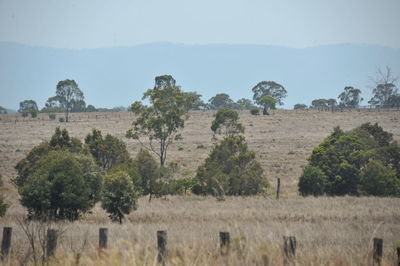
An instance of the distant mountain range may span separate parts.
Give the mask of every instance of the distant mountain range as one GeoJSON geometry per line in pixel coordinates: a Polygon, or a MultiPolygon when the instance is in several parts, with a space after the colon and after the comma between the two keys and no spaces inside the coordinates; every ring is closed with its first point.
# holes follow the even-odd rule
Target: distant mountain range
{"type": "Polygon", "coordinates": [[[145,90],[154,86],[154,77],[158,75],[171,74],[184,91],[195,91],[203,95],[203,100],[206,101],[217,93],[227,93],[235,100],[242,98],[252,98],[251,88],[261,80],[273,80],[283,85],[288,90],[288,96],[284,101],[284,108],[292,108],[295,103],[309,104],[314,98],[336,98],[345,86],[353,86],[363,90],[364,105],[371,96],[370,78],[375,75],[376,67],[389,65],[395,73],[400,74],[400,49],[396,49],[378,46],[346,44],[321,46],[302,49],[263,45],[189,45],[158,43],[128,47],[74,50],[37,47],[0,42],[0,106],[18,110],[19,102],[26,99],[35,99],[41,109],[47,98],[54,95],[58,81],[66,79],[75,79],[84,93],[87,103],[100,107],[128,106],[134,101],[140,99],[145,90]]]}

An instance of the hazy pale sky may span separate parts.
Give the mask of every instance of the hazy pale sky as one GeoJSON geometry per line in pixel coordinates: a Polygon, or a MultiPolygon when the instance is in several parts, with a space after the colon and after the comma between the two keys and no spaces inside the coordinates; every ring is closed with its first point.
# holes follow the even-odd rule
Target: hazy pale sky
{"type": "Polygon", "coordinates": [[[32,45],[62,48],[90,48],[126,46],[155,42],[166,42],[190,44],[207,44],[214,43],[237,44],[241,43],[256,44],[282,45],[292,47],[306,47],[326,44],[347,43],[365,43],[400,48],[400,0],[282,0],[278,1],[256,0],[75,0],[0,0],[0,41],[15,42],[32,45]]]}

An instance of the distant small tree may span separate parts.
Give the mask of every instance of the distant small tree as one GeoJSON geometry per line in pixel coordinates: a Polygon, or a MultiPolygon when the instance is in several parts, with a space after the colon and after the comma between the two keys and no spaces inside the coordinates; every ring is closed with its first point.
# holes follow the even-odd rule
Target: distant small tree
{"type": "Polygon", "coordinates": [[[126,148],[126,144],[121,140],[109,134],[107,134],[103,139],[101,131],[97,129],[93,129],[92,132],[87,135],[85,139],[85,148],[88,149],[95,159],[98,165],[104,169],[107,170],[116,165],[125,163],[130,160],[128,152],[126,148]]]}
{"type": "MultiPolygon", "coordinates": [[[[7,210],[7,209],[9,206],[8,204],[4,202],[4,198],[1,192],[0,197],[0,217],[3,217],[5,214],[7,210]]],[[[0,173],[0,190],[3,185],[2,177],[0,173]]]]}
{"type": "Polygon", "coordinates": [[[243,110],[249,110],[254,107],[255,107],[251,101],[251,100],[243,98],[242,98],[238,100],[235,105],[236,105],[236,108],[234,109],[243,110]]]}
{"type": "Polygon", "coordinates": [[[392,71],[390,67],[386,65],[385,71],[378,67],[376,78],[372,82],[374,83],[374,87],[372,92],[373,96],[368,103],[375,106],[390,106],[389,100],[393,95],[398,95],[398,89],[396,83],[398,78],[394,76],[392,71]]]}
{"type": "Polygon", "coordinates": [[[273,81],[261,81],[256,85],[252,88],[253,94],[254,92],[253,99],[258,105],[262,105],[260,101],[263,96],[269,95],[273,97],[275,99],[277,104],[282,105],[284,105],[283,104],[282,100],[287,96],[287,92],[285,88],[280,84],[273,81]]]}
{"type": "Polygon", "coordinates": [[[263,115],[269,115],[268,110],[271,109],[273,110],[276,109],[276,101],[273,96],[269,95],[264,95],[266,96],[262,96],[258,101],[259,105],[261,105],[263,108],[263,115]]]}
{"type": "Polygon", "coordinates": [[[299,180],[298,187],[300,194],[303,196],[311,195],[316,196],[323,195],[325,192],[325,188],[327,184],[327,178],[323,171],[318,168],[319,167],[310,166],[306,166],[303,171],[302,175],[301,175],[299,180]]]}
{"type": "Polygon", "coordinates": [[[195,110],[206,110],[207,108],[207,103],[206,105],[202,99],[200,98],[203,96],[195,92],[188,92],[187,95],[189,95],[192,99],[193,97],[192,109],[195,110]]]}
{"type": "Polygon", "coordinates": [[[156,161],[150,153],[146,150],[141,149],[134,160],[134,163],[141,181],[142,190],[144,195],[149,195],[149,201],[151,201],[152,197],[157,194],[157,184],[161,177],[159,174],[158,169],[159,167],[156,161]]]}
{"type": "Polygon", "coordinates": [[[35,101],[33,100],[25,100],[21,102],[20,103],[20,107],[18,111],[18,112],[22,114],[23,117],[25,117],[29,115],[34,118],[37,117],[38,111],[38,107],[35,101]]]}
{"type": "Polygon", "coordinates": [[[250,109],[250,113],[253,115],[259,115],[260,113],[260,109],[257,107],[255,106],[250,109]]]}
{"type": "Polygon", "coordinates": [[[90,105],[87,106],[85,111],[88,112],[95,112],[98,110],[94,107],[96,106],[90,105]]]}
{"type": "Polygon", "coordinates": [[[244,132],[244,128],[242,124],[238,122],[239,120],[239,115],[237,111],[229,109],[224,108],[220,109],[219,109],[215,115],[215,119],[212,122],[211,129],[214,133],[215,134],[222,134],[226,135],[242,133],[244,132]]]}
{"type": "Polygon", "coordinates": [[[388,100],[388,106],[392,108],[400,108],[400,94],[396,95],[391,95],[388,100]]]}
{"type": "Polygon", "coordinates": [[[125,215],[137,209],[137,203],[138,193],[135,188],[129,176],[126,172],[120,171],[111,174],[107,174],[104,179],[104,183],[103,188],[101,199],[101,205],[104,210],[108,213],[111,220],[114,221],[118,221],[121,225],[123,219],[125,215]]]}
{"type": "Polygon", "coordinates": [[[234,102],[227,93],[220,93],[218,94],[217,94],[213,97],[209,99],[209,104],[210,102],[211,109],[228,108],[230,108],[234,102]]]}
{"type": "Polygon", "coordinates": [[[294,106],[294,110],[306,110],[307,109],[307,105],[305,104],[295,104],[294,106]]]}
{"type": "Polygon", "coordinates": [[[192,106],[195,99],[192,95],[181,91],[180,87],[175,85],[175,81],[170,75],[155,77],[155,87],[144,93],[143,99],[149,99],[150,105],[146,106],[139,102],[134,102],[131,107],[131,111],[137,116],[132,124],[133,127],[126,133],[126,137],[138,140],[142,146],[151,151],[159,157],[161,167],[163,167],[167,157],[167,152],[170,145],[173,141],[182,139],[182,135],[178,133],[184,126],[184,122],[188,117],[188,113],[192,106]],[[141,137],[147,137],[149,141],[148,145],[142,142],[141,137]]]}
{"type": "Polygon", "coordinates": [[[0,114],[7,114],[7,112],[6,108],[5,108],[1,106],[0,107],[0,114]]]}
{"type": "Polygon", "coordinates": [[[356,108],[358,107],[361,101],[363,101],[363,99],[364,98],[360,97],[361,92],[360,90],[350,86],[346,86],[341,94],[339,94],[338,98],[340,101],[339,105],[343,107],[356,108]]]}
{"type": "Polygon", "coordinates": [[[58,82],[56,90],[56,96],[49,98],[53,102],[58,101],[61,107],[64,109],[67,123],[69,120],[69,113],[72,111],[79,111],[84,110],[85,105],[84,100],[84,95],[78,86],[78,84],[73,80],[66,79],[58,82]]]}

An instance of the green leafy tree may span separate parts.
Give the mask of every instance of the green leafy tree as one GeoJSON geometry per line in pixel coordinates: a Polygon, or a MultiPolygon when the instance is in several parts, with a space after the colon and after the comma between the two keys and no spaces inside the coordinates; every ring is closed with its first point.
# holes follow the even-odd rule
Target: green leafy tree
{"type": "Polygon", "coordinates": [[[400,94],[396,94],[398,95],[391,95],[388,100],[388,107],[395,108],[399,109],[400,107],[400,94]]]}
{"type": "MultiPolygon", "coordinates": [[[[369,194],[370,189],[360,188],[365,185],[365,180],[372,180],[366,173],[367,165],[372,161],[376,161],[394,173],[395,178],[399,180],[400,174],[400,147],[397,143],[392,141],[392,134],[385,131],[377,124],[366,123],[348,132],[345,132],[339,128],[335,128],[333,133],[314,149],[309,159],[309,166],[317,167],[326,175],[327,181],[324,192],[330,195],[350,195],[369,194]]],[[[386,174],[375,177],[386,184],[385,178],[386,174]]],[[[384,169],[373,162],[372,166],[377,169],[384,169]]],[[[376,191],[390,191],[384,188],[376,188],[376,191]]],[[[394,194],[388,192],[385,196],[390,196],[394,194]]],[[[375,185],[381,184],[375,180],[375,185]]]]}
{"type": "Polygon", "coordinates": [[[228,94],[224,93],[219,93],[221,94],[217,94],[213,97],[209,99],[209,101],[211,109],[227,108],[231,108],[234,102],[230,97],[228,94]]]}
{"type": "Polygon", "coordinates": [[[78,153],[82,151],[82,144],[79,139],[74,137],[70,137],[66,129],[61,130],[58,126],[50,141],[51,142],[45,141],[31,149],[26,157],[20,160],[15,167],[18,173],[16,178],[12,179],[12,183],[18,188],[22,187],[25,182],[29,176],[33,174],[36,169],[38,165],[38,161],[52,151],[65,150],[74,153],[78,153]]]}
{"type": "Polygon", "coordinates": [[[126,144],[121,140],[109,134],[108,134],[103,138],[100,130],[94,128],[91,133],[86,136],[85,141],[85,148],[88,149],[95,159],[98,165],[104,169],[107,170],[116,165],[125,163],[129,161],[130,157],[128,152],[126,148],[126,144]]]}
{"type": "Polygon", "coordinates": [[[97,108],[96,110],[95,106],[89,104],[86,108],[86,110],[84,111],[89,112],[97,112],[97,108]]]}
{"type": "Polygon", "coordinates": [[[308,109],[306,104],[295,104],[294,106],[294,110],[304,110],[308,109]]]}
{"type": "Polygon", "coordinates": [[[7,114],[7,109],[2,106],[0,106],[0,114],[7,114]]]}
{"type": "Polygon", "coordinates": [[[102,173],[99,167],[95,163],[92,158],[81,154],[76,154],[61,150],[59,151],[52,151],[38,160],[34,171],[27,178],[23,184],[18,190],[21,197],[21,204],[27,208],[30,217],[40,219],[67,219],[71,221],[78,219],[80,215],[90,210],[99,199],[102,180],[102,173]]]}
{"type": "Polygon", "coordinates": [[[269,114],[268,111],[270,109],[276,109],[276,101],[274,97],[270,95],[264,95],[266,96],[262,96],[258,101],[259,105],[261,105],[263,108],[263,113],[264,115],[268,115],[269,114]]]}
{"type": "Polygon", "coordinates": [[[357,108],[363,99],[361,96],[360,98],[361,90],[358,89],[350,86],[346,86],[341,94],[339,94],[338,98],[340,101],[339,105],[342,107],[355,108],[357,108]]]}
{"type": "Polygon", "coordinates": [[[73,80],[66,79],[58,82],[56,89],[56,96],[50,98],[53,102],[58,101],[60,105],[64,110],[66,118],[65,122],[69,122],[69,113],[72,111],[82,110],[85,105],[84,100],[84,95],[80,88],[79,88],[77,83],[73,80]]]}
{"type": "Polygon", "coordinates": [[[149,202],[153,198],[151,197],[157,194],[157,185],[161,177],[158,171],[159,166],[156,161],[153,157],[147,150],[141,149],[137,155],[134,161],[135,166],[137,170],[137,173],[140,178],[141,182],[141,187],[144,195],[149,195],[149,202]]]}
{"type": "Polygon", "coordinates": [[[311,166],[309,165],[304,168],[302,175],[301,175],[299,180],[298,187],[300,194],[303,196],[311,195],[316,196],[322,195],[325,193],[325,189],[327,184],[327,177],[322,170],[317,167],[311,166]]]}
{"type": "Polygon", "coordinates": [[[122,171],[119,171],[114,173],[105,175],[103,189],[101,199],[101,205],[104,210],[108,213],[111,220],[114,221],[118,221],[121,225],[123,219],[125,215],[137,209],[137,199],[139,194],[136,190],[132,181],[127,173],[122,171]]]}
{"type": "Polygon", "coordinates": [[[0,194],[1,192],[0,197],[0,217],[3,217],[5,214],[9,206],[8,204],[4,202],[4,198],[1,191],[3,184],[2,177],[0,173],[0,194]]]}
{"type": "Polygon", "coordinates": [[[202,99],[200,98],[203,96],[195,92],[188,92],[187,95],[193,99],[192,108],[194,110],[206,110],[207,108],[207,103],[206,105],[202,99]]]}
{"type": "Polygon", "coordinates": [[[259,108],[254,106],[254,108],[253,106],[250,110],[250,113],[253,115],[259,115],[260,113],[260,109],[259,108]]]}
{"type": "Polygon", "coordinates": [[[287,92],[285,88],[280,84],[273,81],[261,81],[256,85],[252,88],[253,94],[254,92],[253,99],[258,105],[262,105],[260,101],[263,96],[269,95],[273,97],[275,99],[277,104],[282,105],[284,105],[283,104],[282,100],[287,96],[287,92]]]}
{"type": "Polygon", "coordinates": [[[18,111],[18,112],[22,114],[23,117],[25,117],[29,115],[34,118],[37,117],[38,111],[38,107],[35,101],[33,100],[25,100],[21,102],[20,103],[20,107],[18,111]]]}
{"type": "Polygon", "coordinates": [[[212,122],[211,129],[214,133],[215,134],[219,134],[228,135],[233,134],[244,133],[244,128],[242,124],[238,122],[239,120],[239,115],[237,111],[229,109],[224,108],[220,109],[219,109],[215,115],[215,119],[212,122]]]}
{"type": "Polygon", "coordinates": [[[214,195],[221,199],[226,195],[244,196],[264,193],[268,185],[268,181],[263,175],[263,170],[259,162],[257,162],[255,153],[249,150],[244,137],[240,135],[229,135],[216,145],[204,162],[197,168],[196,179],[197,183],[192,189],[195,194],[214,195]]]}
{"type": "Polygon", "coordinates": [[[254,107],[255,107],[251,101],[251,100],[243,98],[239,99],[235,104],[235,109],[242,110],[249,110],[254,107]]]}
{"type": "Polygon", "coordinates": [[[179,131],[184,127],[184,123],[188,116],[188,111],[190,110],[195,99],[189,94],[182,92],[179,86],[175,86],[175,80],[169,76],[160,78],[156,76],[156,86],[152,89],[147,90],[142,99],[148,99],[151,106],[146,106],[139,102],[134,102],[131,107],[131,111],[136,115],[136,119],[132,123],[133,128],[127,131],[126,137],[138,140],[142,146],[151,151],[159,157],[160,165],[163,167],[167,157],[167,152],[169,147],[173,141],[183,139],[179,131]],[[143,143],[140,137],[147,137],[149,141],[147,145],[143,143]]]}
{"type": "Polygon", "coordinates": [[[360,188],[361,194],[379,196],[393,196],[400,197],[400,179],[396,177],[396,172],[390,168],[386,166],[380,162],[375,160],[371,160],[362,170],[360,176],[360,188]]]}
{"type": "Polygon", "coordinates": [[[398,78],[394,76],[390,67],[386,66],[385,71],[380,68],[377,69],[377,76],[374,81],[373,79],[374,87],[372,92],[373,96],[368,103],[374,106],[383,106],[385,107],[390,106],[390,98],[394,96],[399,94],[396,84],[398,78]]]}

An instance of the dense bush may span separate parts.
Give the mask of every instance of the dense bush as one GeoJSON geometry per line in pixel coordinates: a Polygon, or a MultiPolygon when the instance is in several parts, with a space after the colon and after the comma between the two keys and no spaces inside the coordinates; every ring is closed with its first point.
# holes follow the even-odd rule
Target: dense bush
{"type": "Polygon", "coordinates": [[[260,109],[257,107],[253,107],[250,109],[250,113],[253,115],[259,115],[260,113],[260,109]]]}
{"type": "Polygon", "coordinates": [[[267,179],[263,175],[263,170],[259,162],[256,160],[254,152],[249,150],[244,137],[240,135],[228,135],[215,146],[206,160],[197,170],[196,178],[197,182],[194,186],[192,190],[195,194],[212,195],[222,198],[225,195],[233,195],[240,196],[253,195],[264,192],[268,185],[267,179]]]}
{"type": "MultiPolygon", "coordinates": [[[[386,132],[377,124],[365,123],[359,127],[348,132],[344,132],[338,127],[333,130],[335,131],[313,150],[311,155],[308,159],[309,165],[320,169],[327,176],[327,181],[324,192],[330,195],[357,195],[361,194],[372,195],[392,196],[396,194],[384,188],[389,184],[394,184],[393,179],[388,177],[387,173],[391,170],[397,181],[400,180],[400,147],[397,142],[393,142],[392,134],[386,132]],[[386,174],[376,175],[373,179],[364,169],[381,169],[386,174]],[[379,192],[372,192],[365,180],[370,180],[375,183],[374,191],[381,191],[379,192]]],[[[302,194],[302,190],[299,182],[299,190],[302,194]]]]}
{"type": "Polygon", "coordinates": [[[32,172],[19,188],[19,192],[21,197],[21,204],[27,208],[30,217],[42,219],[68,219],[72,221],[78,219],[80,215],[92,208],[99,199],[102,180],[102,176],[101,169],[97,166],[92,158],[81,154],[76,154],[63,150],[49,152],[47,155],[41,157],[36,161],[35,168],[32,172]]]}
{"type": "Polygon", "coordinates": [[[129,175],[125,172],[121,171],[118,171],[111,174],[107,174],[104,179],[104,183],[101,200],[101,205],[103,209],[105,209],[112,221],[117,221],[121,224],[124,215],[129,213],[137,208],[137,199],[139,194],[136,190],[129,175]]]}
{"type": "Polygon", "coordinates": [[[300,177],[298,187],[299,187],[299,191],[303,197],[304,196],[311,195],[316,196],[323,195],[325,191],[325,189],[327,182],[327,178],[323,171],[316,167],[312,166],[306,166],[303,171],[303,173],[300,177]]]}
{"type": "Polygon", "coordinates": [[[121,140],[109,134],[107,134],[104,139],[100,130],[93,129],[91,134],[88,134],[85,139],[85,147],[92,155],[95,159],[98,165],[104,169],[107,170],[116,165],[121,164],[127,163],[130,159],[129,154],[126,148],[126,144],[121,140]]]}
{"type": "Polygon", "coordinates": [[[215,115],[215,119],[212,122],[211,129],[214,133],[215,134],[222,134],[226,135],[233,134],[242,133],[244,132],[244,128],[242,124],[238,122],[239,120],[239,115],[237,111],[230,109],[223,108],[219,109],[215,115]]]}

